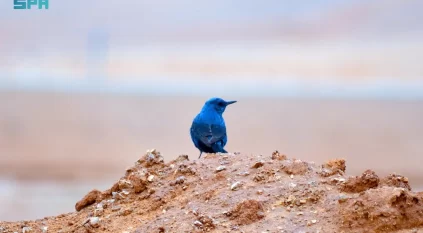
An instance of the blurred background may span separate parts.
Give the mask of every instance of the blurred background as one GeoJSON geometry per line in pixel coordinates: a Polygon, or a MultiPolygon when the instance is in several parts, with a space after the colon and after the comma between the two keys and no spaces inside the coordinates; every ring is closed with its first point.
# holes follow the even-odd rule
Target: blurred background
{"type": "Polygon", "coordinates": [[[369,167],[382,176],[395,172],[408,176],[414,190],[423,191],[423,65],[423,0],[317,0],[313,1],[273,0],[258,1],[246,0],[180,1],[164,0],[114,1],[110,0],[72,1],[49,0],[50,10],[13,10],[13,0],[0,1],[0,219],[9,221],[40,218],[73,211],[75,203],[90,190],[109,188],[148,149],[157,148],[167,161],[187,153],[193,161],[199,154],[190,139],[189,128],[194,117],[208,98],[215,96],[239,101],[225,111],[229,141],[226,147],[229,151],[270,156],[275,149],[292,157],[321,163],[332,158],[346,158],[348,175],[357,175],[369,167]]]}

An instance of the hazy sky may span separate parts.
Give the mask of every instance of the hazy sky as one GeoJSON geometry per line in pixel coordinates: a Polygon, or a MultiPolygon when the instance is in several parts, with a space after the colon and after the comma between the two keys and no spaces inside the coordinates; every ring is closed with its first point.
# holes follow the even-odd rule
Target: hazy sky
{"type": "Polygon", "coordinates": [[[176,80],[229,80],[256,80],[270,77],[291,82],[322,83],[332,85],[328,80],[353,82],[382,81],[399,81],[422,82],[423,69],[420,64],[423,54],[423,0],[316,0],[312,1],[280,0],[249,1],[245,0],[216,0],[210,1],[178,0],[147,0],[127,1],[105,0],[50,0],[50,10],[13,10],[13,0],[0,0],[0,77],[14,78],[19,81],[29,77],[36,80],[50,77],[59,78],[82,79],[90,73],[106,73],[118,81],[126,78],[149,80],[153,76],[176,80]]]}
{"type": "Polygon", "coordinates": [[[87,34],[92,30],[103,30],[109,33],[112,42],[118,45],[136,45],[154,42],[182,42],[217,40],[283,39],[288,37],[312,39],[320,35],[344,35],[352,37],[369,34],[375,36],[397,34],[413,34],[421,32],[423,28],[422,1],[414,0],[380,0],[376,1],[356,0],[340,0],[290,1],[273,0],[257,1],[235,0],[231,1],[223,0],[204,1],[182,0],[145,0],[131,1],[101,0],[74,0],[70,1],[50,0],[50,10],[13,10],[13,0],[1,0],[0,5],[0,49],[13,50],[19,48],[18,43],[30,47],[61,49],[80,47],[86,42],[87,34]]]}

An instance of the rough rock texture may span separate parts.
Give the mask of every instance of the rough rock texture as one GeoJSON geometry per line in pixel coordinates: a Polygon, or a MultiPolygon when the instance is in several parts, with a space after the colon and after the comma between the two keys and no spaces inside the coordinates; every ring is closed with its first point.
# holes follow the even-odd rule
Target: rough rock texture
{"type": "Polygon", "coordinates": [[[350,199],[341,204],[340,213],[343,219],[343,225],[349,232],[352,228],[356,232],[390,232],[401,229],[423,226],[423,201],[422,197],[410,192],[403,188],[387,187],[383,187],[378,189],[371,189],[366,191],[354,199],[350,199]]]}
{"type": "Polygon", "coordinates": [[[338,174],[343,175],[346,169],[345,160],[341,159],[334,159],[336,160],[331,160],[321,166],[321,168],[320,175],[324,177],[332,176],[333,175],[338,174]]]}
{"type": "Polygon", "coordinates": [[[366,170],[360,177],[356,176],[357,177],[349,177],[346,181],[346,182],[341,185],[340,188],[343,192],[358,193],[372,188],[376,188],[379,184],[379,178],[375,173],[375,172],[370,170],[366,170]]]}
{"type": "Polygon", "coordinates": [[[90,192],[85,196],[80,201],[76,203],[75,208],[78,212],[79,211],[88,206],[94,203],[99,199],[101,199],[101,192],[97,190],[93,190],[90,192]]]}
{"type": "Polygon", "coordinates": [[[279,150],[278,152],[277,150],[273,152],[271,157],[273,161],[274,160],[283,160],[287,159],[287,156],[280,153],[279,154],[279,150]]]}
{"type": "Polygon", "coordinates": [[[391,186],[395,187],[404,188],[410,191],[411,191],[411,188],[408,181],[408,178],[405,177],[400,175],[394,174],[389,175],[389,176],[382,179],[381,182],[382,185],[391,186]]]}
{"type": "Polygon", "coordinates": [[[8,222],[0,222],[0,231],[8,233],[28,231],[35,232],[73,232],[77,233],[94,232],[278,232],[396,232],[423,232],[423,194],[412,192],[407,178],[399,175],[391,175],[381,179],[371,170],[366,171],[359,177],[345,177],[345,160],[333,160],[320,166],[299,160],[287,158],[276,151],[272,155],[260,156],[233,154],[209,154],[198,160],[189,160],[186,154],[166,164],[158,151],[150,150],[133,167],[126,169],[125,175],[116,181],[109,189],[102,192],[95,190],[90,192],[74,206],[79,211],[32,221],[8,222]]]}
{"type": "Polygon", "coordinates": [[[309,171],[309,164],[303,161],[299,160],[292,160],[294,161],[289,160],[285,160],[282,164],[282,170],[284,171],[288,174],[297,175],[303,175],[307,172],[309,171]]]}
{"type": "Polygon", "coordinates": [[[247,201],[243,201],[235,206],[235,207],[229,214],[231,217],[231,219],[236,221],[239,225],[243,225],[250,224],[259,220],[265,216],[264,214],[264,210],[263,206],[259,201],[253,200],[245,200],[247,201]]]}

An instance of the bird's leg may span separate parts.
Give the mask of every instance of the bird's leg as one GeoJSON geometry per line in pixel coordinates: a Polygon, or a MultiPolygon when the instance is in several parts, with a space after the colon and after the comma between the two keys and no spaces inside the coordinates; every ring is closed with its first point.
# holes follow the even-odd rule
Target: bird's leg
{"type": "Polygon", "coordinates": [[[199,159],[201,158],[202,152],[200,152],[199,159]]]}

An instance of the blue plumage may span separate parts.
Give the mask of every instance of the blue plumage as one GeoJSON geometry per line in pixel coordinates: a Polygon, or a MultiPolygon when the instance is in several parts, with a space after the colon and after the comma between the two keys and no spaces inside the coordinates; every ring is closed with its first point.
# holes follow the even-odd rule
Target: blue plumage
{"type": "Polygon", "coordinates": [[[195,146],[200,150],[200,154],[199,159],[203,152],[208,153],[215,153],[219,152],[224,153],[228,153],[224,148],[227,142],[227,138],[225,122],[222,115],[228,105],[237,102],[235,101],[226,101],[220,98],[210,98],[204,105],[201,111],[194,119],[190,130],[191,138],[195,146]]]}

